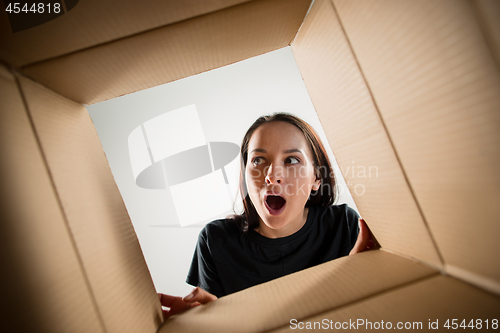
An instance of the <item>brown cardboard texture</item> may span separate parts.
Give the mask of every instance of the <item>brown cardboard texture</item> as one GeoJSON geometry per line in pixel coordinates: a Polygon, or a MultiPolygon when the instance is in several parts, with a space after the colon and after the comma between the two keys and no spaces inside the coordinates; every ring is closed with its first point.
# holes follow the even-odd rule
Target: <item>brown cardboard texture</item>
{"type": "Polygon", "coordinates": [[[496,223],[498,212],[493,202],[500,202],[500,175],[495,170],[500,161],[500,78],[498,69],[470,3],[466,1],[444,1],[421,4],[393,1],[386,5],[379,2],[364,2],[334,1],[349,39],[375,100],[418,205],[441,254],[448,272],[499,291],[500,269],[493,256],[500,251],[495,235],[500,232],[500,225],[496,223]],[[456,246],[457,239],[464,240],[461,246],[456,246]]]}
{"type": "Polygon", "coordinates": [[[449,331],[445,326],[447,322],[451,329],[466,329],[491,330],[498,329],[498,323],[490,318],[498,318],[498,310],[500,302],[498,298],[452,278],[443,276],[432,276],[407,286],[403,286],[360,302],[310,318],[302,320],[302,324],[287,325],[271,332],[285,332],[310,325],[314,327],[323,329],[337,326],[349,330],[374,331],[392,329],[416,330],[431,331],[438,328],[442,331],[449,331]],[[471,304],[481,304],[477,307],[471,307],[471,304]]]}
{"type": "Polygon", "coordinates": [[[61,203],[68,227],[78,253],[91,290],[106,330],[116,332],[129,330],[137,332],[153,330],[161,320],[158,299],[132,225],[104,154],[96,132],[89,115],[85,107],[60,96],[30,80],[20,77],[20,84],[33,125],[56,191],[61,203]],[[116,303],[122,304],[123,309],[116,308],[116,303]]]}
{"type": "Polygon", "coordinates": [[[11,331],[84,332],[268,331],[293,329],[290,321],[353,320],[420,322],[439,321],[441,330],[446,319],[500,319],[500,265],[495,257],[500,251],[498,214],[500,197],[500,81],[498,3],[490,0],[386,0],[315,0],[309,13],[310,0],[196,1],[145,2],[104,0],[82,1],[70,11],[51,22],[13,34],[4,11],[0,15],[0,95],[0,123],[2,220],[0,224],[2,279],[2,325],[11,331]],[[163,322],[161,308],[132,225],[91,121],[83,105],[109,99],[207,71],[290,45],[313,103],[341,169],[351,165],[376,166],[379,173],[364,178],[345,172],[346,181],[366,187],[365,194],[353,193],[358,208],[381,245],[382,249],[347,257],[236,293],[163,322]]]}
{"type": "Polygon", "coordinates": [[[66,223],[64,215],[40,146],[15,78],[5,68],[0,66],[0,151],[2,155],[0,166],[2,177],[0,188],[0,202],[2,215],[0,230],[2,249],[0,256],[2,291],[2,307],[0,313],[2,328],[6,332],[26,332],[30,331],[49,332],[104,332],[85,274],[66,223]]]}
{"type": "Polygon", "coordinates": [[[425,225],[422,214],[413,194],[396,152],[375,104],[337,17],[333,4],[329,1],[316,1],[297,37],[292,48],[302,75],[339,165],[352,165],[351,171],[344,174],[346,181],[351,183],[351,193],[362,215],[384,248],[424,261],[435,267],[442,268],[442,264],[435,244],[425,225]],[[377,172],[360,179],[354,171],[357,164],[369,169],[375,167],[377,172]],[[358,196],[357,187],[359,182],[367,189],[358,196]]]}
{"type": "Polygon", "coordinates": [[[410,284],[438,273],[437,271],[423,265],[383,251],[370,251],[351,257],[344,257],[313,268],[298,272],[262,285],[256,286],[204,306],[195,308],[185,315],[177,316],[166,322],[159,332],[229,332],[233,331],[244,332],[265,332],[288,324],[292,318],[299,320],[308,318],[312,314],[323,313],[331,309],[335,309],[404,285],[410,284]],[[252,309],[251,313],[242,316],[242,305],[246,310],[252,309]],[[367,270],[371,273],[368,280],[364,274],[367,270]],[[210,327],[205,324],[211,322],[210,327]]]}
{"type": "Polygon", "coordinates": [[[5,10],[0,12],[0,57],[10,64],[19,67],[77,52],[110,42],[179,22],[221,10],[247,1],[249,0],[224,0],[212,1],[194,0],[172,1],[130,1],[110,0],[106,1],[94,0],[78,1],[74,9],[54,20],[39,26],[35,29],[24,30],[20,33],[12,34],[5,10]]]}
{"type": "Polygon", "coordinates": [[[104,44],[25,67],[22,71],[53,90],[81,103],[90,104],[176,80],[223,66],[287,46],[294,38],[303,20],[309,6],[309,1],[299,0],[271,0],[250,2],[196,18],[169,25],[104,44]]]}
{"type": "Polygon", "coordinates": [[[478,21],[481,26],[490,47],[492,51],[495,56],[497,64],[500,66],[500,21],[498,18],[500,15],[500,2],[493,0],[476,0],[472,2],[472,3],[475,8],[478,21]]]}

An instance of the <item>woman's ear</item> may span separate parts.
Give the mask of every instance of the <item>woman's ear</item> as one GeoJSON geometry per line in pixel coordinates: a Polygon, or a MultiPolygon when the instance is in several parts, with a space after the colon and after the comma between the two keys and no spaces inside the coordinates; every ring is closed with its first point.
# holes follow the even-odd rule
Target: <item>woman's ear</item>
{"type": "Polygon", "coordinates": [[[315,176],[315,182],[313,183],[312,190],[316,191],[320,188],[321,182],[321,178],[320,171],[318,167],[316,167],[315,176]]]}
{"type": "Polygon", "coordinates": [[[321,179],[316,179],[314,183],[313,182],[312,190],[317,191],[320,187],[321,183],[321,179]]]}

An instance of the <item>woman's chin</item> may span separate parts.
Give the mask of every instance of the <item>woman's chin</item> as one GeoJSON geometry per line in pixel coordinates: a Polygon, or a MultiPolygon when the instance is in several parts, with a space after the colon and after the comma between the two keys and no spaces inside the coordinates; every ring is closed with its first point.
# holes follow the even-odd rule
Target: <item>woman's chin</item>
{"type": "Polygon", "coordinates": [[[277,215],[272,215],[268,214],[262,219],[261,223],[264,223],[268,229],[272,229],[275,233],[276,232],[284,231],[286,228],[290,223],[289,219],[283,214],[277,215]]]}

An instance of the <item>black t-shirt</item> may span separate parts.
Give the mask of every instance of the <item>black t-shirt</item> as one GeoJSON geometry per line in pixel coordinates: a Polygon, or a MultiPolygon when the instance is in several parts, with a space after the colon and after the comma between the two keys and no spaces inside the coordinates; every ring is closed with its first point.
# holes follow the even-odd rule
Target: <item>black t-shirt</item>
{"type": "Polygon", "coordinates": [[[344,204],[324,207],[310,207],[306,222],[302,228],[295,233],[285,237],[273,239],[265,237],[253,230],[244,233],[233,220],[229,219],[216,220],[207,224],[201,231],[186,282],[194,286],[198,286],[219,297],[233,293],[264,282],[320,264],[349,254],[356,241],[358,233],[358,215],[355,210],[344,204]]]}

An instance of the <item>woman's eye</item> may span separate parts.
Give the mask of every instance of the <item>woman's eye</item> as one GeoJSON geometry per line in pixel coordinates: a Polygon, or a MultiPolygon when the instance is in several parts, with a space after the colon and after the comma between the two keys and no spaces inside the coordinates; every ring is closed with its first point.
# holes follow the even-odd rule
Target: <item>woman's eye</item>
{"type": "Polygon", "coordinates": [[[300,162],[300,160],[298,158],[294,157],[288,157],[285,159],[285,163],[288,164],[296,164],[300,162]]]}
{"type": "Polygon", "coordinates": [[[263,163],[264,161],[262,157],[256,157],[252,159],[252,164],[257,165],[259,165],[263,163]]]}

